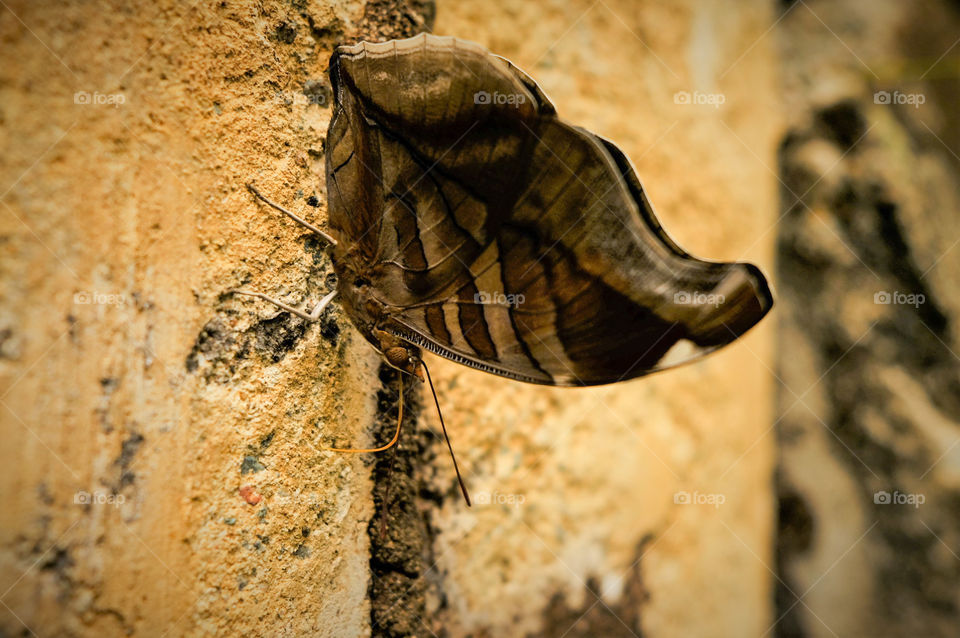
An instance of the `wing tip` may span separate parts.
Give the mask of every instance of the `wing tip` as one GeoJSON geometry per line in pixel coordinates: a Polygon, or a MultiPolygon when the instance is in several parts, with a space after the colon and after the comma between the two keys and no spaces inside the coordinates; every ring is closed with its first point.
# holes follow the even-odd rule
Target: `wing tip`
{"type": "Polygon", "coordinates": [[[745,270],[753,286],[755,296],[759,306],[759,314],[757,321],[761,319],[773,308],[775,301],[773,290],[769,280],[758,266],[747,262],[740,262],[742,266],[745,270]]]}

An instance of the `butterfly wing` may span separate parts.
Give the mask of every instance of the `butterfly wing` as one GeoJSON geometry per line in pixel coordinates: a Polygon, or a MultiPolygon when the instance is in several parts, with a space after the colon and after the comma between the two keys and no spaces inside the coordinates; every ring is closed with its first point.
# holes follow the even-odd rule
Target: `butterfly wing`
{"type": "Polygon", "coordinates": [[[331,225],[359,245],[378,300],[389,308],[390,328],[402,337],[440,355],[486,371],[524,381],[556,385],[596,385],[640,376],[699,357],[733,341],[758,322],[772,306],[772,296],[762,273],[750,264],[705,262],[686,254],[662,229],[626,156],[610,142],[559,120],[552,105],[528,76],[475,44],[425,34],[408,40],[341,48],[330,63],[338,98],[338,113],[328,141],[331,225]]]}

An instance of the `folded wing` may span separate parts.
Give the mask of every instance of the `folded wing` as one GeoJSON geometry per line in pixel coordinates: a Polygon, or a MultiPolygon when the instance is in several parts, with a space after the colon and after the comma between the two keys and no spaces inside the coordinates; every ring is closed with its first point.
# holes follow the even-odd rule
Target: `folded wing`
{"type": "Polygon", "coordinates": [[[473,43],[423,34],[408,40],[341,48],[330,63],[338,104],[327,148],[331,227],[361,246],[366,267],[379,299],[391,308],[392,328],[405,338],[443,356],[483,370],[525,381],[557,385],[595,385],[636,377],[688,361],[730,343],[758,322],[772,306],[772,296],[763,274],[751,264],[706,262],[686,254],[663,231],[626,156],[612,143],[557,119],[553,106],[527,75],[473,43]]]}

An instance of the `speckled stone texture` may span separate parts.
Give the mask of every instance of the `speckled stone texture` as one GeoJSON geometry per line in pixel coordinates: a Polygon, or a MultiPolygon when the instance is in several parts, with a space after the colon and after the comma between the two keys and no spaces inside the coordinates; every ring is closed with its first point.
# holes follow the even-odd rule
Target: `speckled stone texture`
{"type": "Polygon", "coordinates": [[[667,230],[692,253],[713,259],[754,261],[771,272],[778,202],[777,145],[783,136],[772,8],[768,2],[503,1],[393,1],[49,2],[10,1],[0,12],[0,39],[8,64],[0,65],[0,408],[3,502],[0,517],[0,628],[5,635],[125,636],[305,635],[320,636],[709,636],[760,635],[774,621],[774,314],[741,342],[697,364],[647,379],[589,390],[552,389],[513,383],[430,357],[440,401],[476,505],[467,510],[459,494],[429,395],[407,386],[405,431],[390,479],[390,458],[323,452],[322,445],[363,445],[389,436],[397,410],[398,383],[336,307],[318,324],[307,325],[261,302],[229,295],[237,286],[261,290],[294,304],[314,302],[334,285],[329,259],[314,238],[249,196],[245,182],[321,225],[325,222],[324,137],[331,112],[325,65],[336,43],[410,35],[424,29],[475,40],[528,71],[551,97],[564,118],[612,139],[631,157],[667,230]]]}

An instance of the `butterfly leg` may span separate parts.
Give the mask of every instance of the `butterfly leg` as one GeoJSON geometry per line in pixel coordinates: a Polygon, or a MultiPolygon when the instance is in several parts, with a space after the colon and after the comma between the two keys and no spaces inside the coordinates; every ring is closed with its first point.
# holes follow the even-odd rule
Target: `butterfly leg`
{"type": "Polygon", "coordinates": [[[336,295],[337,291],[335,290],[324,296],[309,314],[285,304],[260,292],[239,290],[235,290],[234,293],[247,296],[256,297],[273,304],[303,319],[310,321],[314,321],[318,320],[323,311],[336,295]]]}
{"type": "Polygon", "coordinates": [[[246,186],[257,198],[277,210],[283,213],[302,226],[319,235],[332,246],[336,246],[336,240],[324,231],[291,212],[268,199],[259,192],[253,185],[248,183],[246,186]]]}

